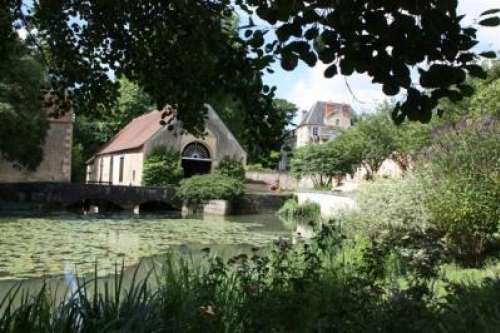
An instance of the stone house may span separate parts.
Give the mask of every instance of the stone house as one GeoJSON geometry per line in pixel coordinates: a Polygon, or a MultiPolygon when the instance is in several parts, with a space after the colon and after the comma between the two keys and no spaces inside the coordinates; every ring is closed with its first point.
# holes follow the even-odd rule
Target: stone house
{"type": "Polygon", "coordinates": [[[69,111],[66,115],[56,118],[49,118],[49,124],[43,148],[44,155],[41,163],[36,170],[32,172],[17,166],[14,162],[0,159],[0,183],[31,182],[71,182],[71,155],[73,135],[73,113],[69,111]]]}
{"type": "Polygon", "coordinates": [[[296,130],[297,143],[296,147],[301,147],[311,143],[322,143],[333,139],[338,136],[339,130],[348,128],[352,126],[352,117],[353,111],[351,105],[329,102],[317,102],[308,112],[304,112],[302,119],[296,130]]]}
{"type": "Polygon", "coordinates": [[[134,119],[119,132],[106,144],[87,162],[86,179],[87,183],[97,183],[117,185],[141,186],[144,161],[148,154],[157,147],[162,146],[169,147],[180,152],[185,176],[207,173],[211,172],[225,156],[246,162],[247,154],[230,131],[211,106],[206,105],[208,112],[206,122],[206,135],[202,137],[196,137],[183,130],[181,122],[175,120],[175,114],[170,115],[163,120],[169,123],[168,127],[161,124],[162,111],[154,111],[134,119]]]}

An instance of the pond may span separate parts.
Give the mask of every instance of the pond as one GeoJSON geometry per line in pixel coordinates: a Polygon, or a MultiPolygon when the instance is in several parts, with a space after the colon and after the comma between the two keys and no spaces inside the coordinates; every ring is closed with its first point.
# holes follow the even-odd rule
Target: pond
{"type": "Polygon", "coordinates": [[[97,266],[98,276],[102,277],[113,273],[117,265],[123,264],[130,270],[146,258],[157,258],[169,252],[182,252],[195,256],[200,254],[204,248],[210,248],[212,252],[227,257],[257,247],[262,247],[281,237],[289,237],[291,233],[283,222],[273,213],[222,218],[216,217],[206,217],[202,219],[183,219],[173,216],[150,215],[137,217],[119,214],[105,216],[62,213],[43,216],[30,216],[0,217],[0,297],[18,281],[22,280],[25,285],[39,285],[48,278],[55,280],[64,280],[64,276],[83,275],[94,272],[97,266]]]}

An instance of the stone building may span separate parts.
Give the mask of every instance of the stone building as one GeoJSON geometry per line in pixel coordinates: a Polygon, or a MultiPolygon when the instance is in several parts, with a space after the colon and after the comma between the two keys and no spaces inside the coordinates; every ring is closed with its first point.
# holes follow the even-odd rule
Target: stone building
{"type": "Polygon", "coordinates": [[[352,126],[352,115],[353,111],[351,105],[328,102],[317,102],[309,111],[304,113],[301,122],[297,127],[296,131],[297,141],[297,147],[301,147],[311,143],[322,143],[334,139],[339,133],[339,129],[346,129],[352,126]]]}
{"type": "Polygon", "coordinates": [[[67,114],[56,119],[51,117],[49,120],[49,126],[43,148],[44,156],[42,162],[35,171],[31,172],[19,167],[14,163],[0,158],[0,183],[29,182],[71,182],[71,154],[73,135],[73,114],[69,111],[67,114]]]}
{"type": "Polygon", "coordinates": [[[142,185],[142,177],[144,161],[148,154],[158,146],[164,146],[172,148],[180,152],[182,157],[182,165],[185,176],[208,173],[226,156],[246,162],[247,154],[211,106],[206,105],[208,112],[206,122],[206,135],[202,138],[195,137],[182,129],[182,124],[174,120],[174,114],[162,120],[172,123],[167,126],[161,124],[162,112],[154,111],[134,119],[118,133],[93,156],[87,163],[87,172],[86,179],[88,183],[95,183],[138,186],[142,185]]]}

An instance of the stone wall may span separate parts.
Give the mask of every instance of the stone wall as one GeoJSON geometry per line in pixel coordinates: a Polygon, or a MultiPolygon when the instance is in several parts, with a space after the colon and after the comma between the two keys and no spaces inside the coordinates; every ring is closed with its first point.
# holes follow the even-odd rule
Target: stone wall
{"type": "Polygon", "coordinates": [[[324,218],[330,218],[338,214],[343,211],[349,210],[355,208],[355,201],[351,198],[347,196],[330,192],[298,192],[297,195],[298,203],[301,205],[307,202],[311,202],[316,203],[320,206],[321,212],[321,216],[324,218]]]}
{"type": "Polygon", "coordinates": [[[244,196],[236,200],[232,205],[232,214],[254,214],[266,212],[275,212],[281,208],[285,202],[287,200],[292,197],[291,195],[265,194],[245,194],[244,196]]]}
{"type": "Polygon", "coordinates": [[[63,119],[51,120],[49,128],[47,132],[45,143],[43,147],[44,152],[44,156],[43,160],[35,172],[31,172],[21,168],[15,167],[13,162],[0,159],[0,183],[31,182],[71,182],[71,155],[73,131],[73,123],[69,115],[63,119]]]}
{"type": "Polygon", "coordinates": [[[299,186],[297,179],[293,177],[287,173],[279,172],[270,172],[250,171],[246,171],[246,179],[255,182],[260,183],[264,183],[269,185],[277,183],[280,187],[280,189],[285,190],[296,190],[299,186]]]}

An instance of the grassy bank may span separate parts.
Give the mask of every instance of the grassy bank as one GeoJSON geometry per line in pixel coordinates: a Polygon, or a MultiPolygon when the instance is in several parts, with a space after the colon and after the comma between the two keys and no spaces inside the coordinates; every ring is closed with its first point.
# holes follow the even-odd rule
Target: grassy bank
{"type": "Polygon", "coordinates": [[[452,282],[422,274],[417,269],[395,270],[390,258],[381,254],[373,244],[357,239],[345,239],[333,226],[327,226],[310,242],[293,246],[285,241],[279,241],[265,254],[254,253],[235,257],[226,262],[216,257],[209,257],[205,262],[193,264],[180,258],[169,257],[159,270],[154,271],[143,281],[134,280],[128,285],[123,284],[123,275],[117,271],[113,280],[100,284],[94,279],[79,281],[78,287],[72,296],[58,303],[52,300],[50,291],[43,289],[36,295],[22,297],[21,305],[15,308],[8,303],[23,292],[22,286],[1,302],[0,332],[315,332],[493,332],[500,326],[500,278],[491,278],[452,282]],[[446,293],[436,293],[437,282],[446,289],[446,293]]]}

